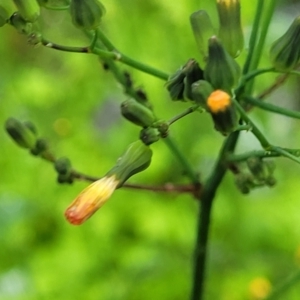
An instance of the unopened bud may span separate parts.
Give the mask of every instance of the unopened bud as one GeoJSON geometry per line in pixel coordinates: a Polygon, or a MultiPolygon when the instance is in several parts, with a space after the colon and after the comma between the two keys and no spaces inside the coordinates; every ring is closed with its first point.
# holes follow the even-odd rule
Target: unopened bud
{"type": "Polygon", "coordinates": [[[32,23],[36,21],[39,16],[40,12],[40,8],[37,2],[37,0],[13,0],[20,14],[25,21],[30,22],[32,23]]]}
{"type": "Polygon", "coordinates": [[[5,126],[6,130],[10,136],[20,147],[29,149],[33,149],[35,146],[36,142],[36,138],[35,136],[30,129],[21,122],[16,119],[12,118],[10,118],[6,121],[5,126]]]}
{"type": "Polygon", "coordinates": [[[211,115],[215,125],[215,129],[219,131],[224,135],[231,133],[235,129],[238,124],[238,119],[236,110],[232,102],[231,97],[229,94],[221,90],[216,90],[208,97],[207,102],[207,107],[211,115]]]}
{"type": "Polygon", "coordinates": [[[21,16],[19,12],[16,12],[10,17],[9,22],[19,33],[27,35],[31,34],[33,30],[33,25],[32,23],[27,21],[21,16]]]}
{"type": "Polygon", "coordinates": [[[244,173],[240,173],[235,176],[235,182],[237,187],[243,195],[244,194],[248,194],[253,187],[254,189],[253,177],[250,175],[252,174],[244,173]]]}
{"type": "Polygon", "coordinates": [[[97,28],[100,24],[103,16],[105,13],[105,8],[102,3],[98,0],[71,0],[70,7],[70,12],[72,19],[73,24],[77,27],[82,29],[93,30],[97,28]]]}
{"type": "Polygon", "coordinates": [[[142,127],[146,127],[151,126],[151,124],[155,121],[155,117],[153,113],[149,108],[133,99],[128,99],[121,104],[121,114],[128,120],[137,125],[142,127]]]}
{"type": "Polygon", "coordinates": [[[210,83],[204,80],[200,80],[195,82],[192,84],[192,90],[193,98],[196,103],[202,107],[206,109],[207,105],[207,100],[213,91],[213,88],[210,83]]]}
{"type": "Polygon", "coordinates": [[[218,35],[221,40],[223,45],[229,54],[233,57],[237,57],[243,49],[244,43],[243,31],[242,30],[240,12],[240,0],[217,0],[217,6],[219,18],[219,33],[218,35]]]}
{"type": "Polygon", "coordinates": [[[71,167],[71,163],[69,159],[65,157],[61,157],[56,160],[54,164],[55,169],[59,174],[64,175],[70,175],[72,166],[71,167]]]}
{"type": "Polygon", "coordinates": [[[260,181],[264,181],[267,178],[268,174],[266,167],[263,160],[261,158],[255,157],[249,157],[246,162],[247,162],[247,165],[250,171],[253,175],[254,177],[260,181]]]}
{"type": "Polygon", "coordinates": [[[209,39],[209,52],[208,61],[205,68],[204,73],[205,80],[211,83],[214,89],[220,89],[225,91],[230,92],[237,83],[240,77],[241,72],[239,66],[235,60],[230,56],[221,43],[215,36],[209,39]]]}
{"type": "Polygon", "coordinates": [[[156,142],[160,139],[160,133],[158,129],[153,127],[149,127],[141,130],[140,134],[140,138],[143,143],[147,145],[149,145],[156,142]]]}
{"type": "Polygon", "coordinates": [[[190,21],[192,28],[193,33],[200,53],[202,56],[204,63],[207,59],[208,55],[208,39],[216,34],[209,16],[205,10],[200,10],[195,12],[190,16],[190,21]]]}
{"type": "Polygon", "coordinates": [[[283,71],[288,71],[294,68],[298,63],[300,59],[300,16],[298,16],[293,22],[287,31],[278,39],[273,43],[270,49],[270,57],[273,64],[276,69],[283,71]]]}

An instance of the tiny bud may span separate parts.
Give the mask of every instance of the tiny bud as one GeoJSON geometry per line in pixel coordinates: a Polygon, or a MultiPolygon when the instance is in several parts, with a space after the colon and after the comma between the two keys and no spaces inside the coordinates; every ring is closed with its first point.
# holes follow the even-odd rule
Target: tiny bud
{"type": "Polygon", "coordinates": [[[61,157],[56,160],[54,164],[55,169],[59,174],[64,175],[69,175],[71,172],[71,163],[69,159],[65,157],[61,157]]]}
{"type": "Polygon", "coordinates": [[[6,130],[10,136],[20,147],[29,149],[33,149],[35,146],[36,142],[36,138],[35,136],[29,128],[21,122],[16,119],[12,118],[10,118],[6,121],[5,126],[6,130]]]}
{"type": "Polygon", "coordinates": [[[235,177],[235,183],[237,187],[243,195],[244,194],[249,194],[250,190],[254,187],[253,180],[252,176],[250,174],[246,173],[238,173],[235,177]]]}
{"type": "Polygon", "coordinates": [[[240,77],[241,72],[239,66],[235,60],[230,56],[221,43],[215,36],[209,39],[209,52],[208,61],[205,68],[204,73],[205,80],[211,83],[214,89],[220,89],[225,91],[230,92],[237,83],[240,77]]]}
{"type": "Polygon", "coordinates": [[[219,33],[218,35],[221,40],[223,45],[229,54],[233,57],[237,57],[241,52],[243,48],[244,44],[244,40],[242,28],[241,24],[240,11],[240,0],[217,0],[217,7],[219,18],[219,33]]]}
{"type": "Polygon", "coordinates": [[[286,32],[278,39],[273,43],[270,49],[270,57],[274,67],[279,70],[284,71],[288,71],[294,68],[298,63],[300,59],[300,16],[298,16],[293,22],[286,32]]]}
{"type": "Polygon", "coordinates": [[[10,17],[9,22],[18,32],[22,34],[27,35],[31,34],[33,30],[33,25],[32,23],[27,21],[21,16],[19,12],[16,12],[10,17]]]}
{"type": "Polygon", "coordinates": [[[207,107],[211,115],[215,125],[215,129],[219,131],[224,135],[231,133],[235,129],[238,124],[238,119],[236,110],[232,102],[230,95],[225,92],[221,90],[216,90],[208,97],[207,102],[207,107]]]}
{"type": "Polygon", "coordinates": [[[200,10],[195,12],[190,16],[190,21],[192,28],[193,33],[200,53],[202,56],[204,63],[207,59],[208,55],[208,39],[216,34],[213,27],[211,20],[209,16],[205,10],[200,10]]]}
{"type": "Polygon", "coordinates": [[[128,120],[137,125],[142,127],[146,127],[151,126],[154,121],[155,121],[155,117],[153,113],[149,108],[133,99],[128,99],[121,104],[121,114],[128,120]]]}
{"type": "Polygon", "coordinates": [[[254,177],[260,181],[264,181],[266,178],[268,174],[267,173],[266,167],[263,160],[261,158],[255,157],[249,157],[246,162],[248,167],[248,168],[253,175],[254,177]]]}
{"type": "Polygon", "coordinates": [[[32,23],[36,21],[39,16],[40,12],[40,8],[37,2],[37,0],[13,0],[20,14],[25,21],[30,22],[32,23]]]}
{"type": "Polygon", "coordinates": [[[149,127],[141,130],[140,134],[140,138],[143,143],[147,145],[149,145],[156,142],[160,139],[161,136],[159,131],[157,128],[149,127]]]}
{"type": "Polygon", "coordinates": [[[102,3],[98,0],[71,0],[70,7],[70,12],[72,19],[73,24],[77,27],[83,29],[94,30],[100,25],[102,18],[105,13],[105,8],[102,3]]]}

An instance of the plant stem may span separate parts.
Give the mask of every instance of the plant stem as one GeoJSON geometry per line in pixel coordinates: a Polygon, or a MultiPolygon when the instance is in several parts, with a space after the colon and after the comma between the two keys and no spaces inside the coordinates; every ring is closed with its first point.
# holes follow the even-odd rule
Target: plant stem
{"type": "Polygon", "coordinates": [[[169,136],[163,139],[165,143],[166,143],[170,150],[181,164],[184,168],[184,170],[186,173],[186,174],[190,179],[195,186],[199,188],[200,184],[198,176],[190,164],[187,160],[185,156],[178,148],[177,146],[172,139],[169,136]]]}
{"type": "Polygon", "coordinates": [[[203,187],[201,195],[199,197],[200,209],[198,218],[197,235],[197,239],[195,249],[193,283],[191,300],[199,300],[203,299],[204,290],[205,268],[207,253],[208,236],[209,232],[210,220],[212,205],[216,192],[227,170],[224,161],[225,156],[233,151],[238,140],[239,132],[234,132],[225,140],[214,168],[210,176],[203,187]]]}
{"type": "Polygon", "coordinates": [[[287,116],[298,119],[300,119],[300,112],[298,111],[289,110],[269,103],[266,103],[262,101],[252,97],[247,96],[247,97],[243,98],[245,99],[247,103],[250,103],[255,106],[265,110],[268,111],[287,116]]]}
{"type": "Polygon", "coordinates": [[[190,107],[181,113],[177,115],[170,119],[167,123],[170,125],[182,118],[191,113],[192,113],[199,108],[199,105],[195,105],[195,106],[190,107]]]}

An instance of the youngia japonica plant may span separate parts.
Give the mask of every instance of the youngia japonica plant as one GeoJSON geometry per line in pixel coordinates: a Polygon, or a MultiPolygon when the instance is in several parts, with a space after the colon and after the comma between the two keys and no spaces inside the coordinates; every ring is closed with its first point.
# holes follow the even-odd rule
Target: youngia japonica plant
{"type": "MultiPolygon", "coordinates": [[[[269,50],[271,65],[267,68],[259,68],[260,59],[262,55],[269,26],[277,4],[275,0],[269,1],[257,0],[250,37],[245,39],[241,16],[244,1],[232,0],[215,0],[217,20],[213,20],[207,11],[200,9],[190,15],[190,24],[199,53],[195,54],[200,60],[187,57],[184,65],[178,65],[177,71],[165,72],[131,58],[118,50],[102,28],[106,18],[111,12],[105,8],[106,0],[6,0],[0,7],[0,26],[11,26],[27,39],[29,44],[55,50],[97,56],[105,69],[122,88],[125,95],[124,100],[120,105],[120,115],[139,128],[139,135],[132,137],[132,141],[116,161],[105,173],[96,178],[80,172],[76,169],[76,163],[65,157],[60,157],[53,153],[47,139],[40,137],[36,125],[29,121],[20,120],[13,116],[7,116],[5,129],[12,140],[31,154],[53,164],[57,174],[57,182],[63,184],[70,184],[80,180],[93,182],[83,190],[65,210],[66,221],[74,225],[79,225],[97,216],[97,211],[122,188],[137,188],[159,192],[187,193],[198,202],[199,208],[196,245],[193,254],[193,276],[190,295],[185,296],[193,300],[205,299],[205,291],[206,269],[211,212],[217,190],[226,172],[232,173],[237,189],[244,195],[259,187],[273,187],[276,183],[275,164],[277,157],[283,157],[300,164],[300,149],[289,149],[284,145],[272,144],[269,139],[248,113],[257,108],[292,118],[300,119],[300,112],[265,102],[266,98],[286,81],[290,74],[300,75],[297,70],[300,60],[300,16],[286,26],[286,32],[273,43],[269,50]],[[219,147],[219,153],[207,179],[203,181],[198,170],[177,144],[171,136],[173,124],[188,118],[192,114],[209,115],[217,135],[223,136],[223,142],[219,147]],[[131,184],[126,181],[139,172],[145,172],[155,158],[153,147],[153,143],[165,143],[171,153],[176,157],[189,181],[185,186],[174,184],[156,189],[150,185],[131,184]],[[51,11],[67,11],[70,15],[70,22],[87,36],[90,42],[87,46],[78,47],[66,46],[47,39],[44,35],[41,24],[46,10],[51,11]],[[169,95],[165,106],[176,105],[178,101],[185,102],[186,110],[168,120],[160,119],[164,112],[157,111],[144,89],[136,85],[128,71],[123,71],[123,64],[162,80],[169,95]],[[236,146],[242,131],[251,132],[260,145],[257,149],[236,154],[236,146]],[[271,86],[266,86],[264,91],[258,94],[255,90],[255,83],[260,76],[267,73],[275,77],[271,86]],[[242,63],[236,59],[246,50],[245,58],[242,63]]],[[[299,279],[299,274],[281,287],[265,293],[261,299],[284,299],[282,294],[287,286],[299,279]]],[[[100,252],[102,245],[97,245],[100,252]]]]}

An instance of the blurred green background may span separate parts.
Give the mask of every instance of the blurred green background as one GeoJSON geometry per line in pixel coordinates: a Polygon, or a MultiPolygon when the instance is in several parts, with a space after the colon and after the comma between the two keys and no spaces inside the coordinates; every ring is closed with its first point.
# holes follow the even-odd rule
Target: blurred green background
{"type": "MultiPolygon", "coordinates": [[[[192,261],[198,205],[189,195],[180,195],[121,189],[89,220],[81,226],[73,226],[67,223],[63,215],[66,208],[87,183],[78,181],[71,185],[57,185],[55,172],[52,165],[34,157],[17,147],[2,129],[0,137],[0,300],[54,299],[58,300],[79,299],[127,300],[142,299],[180,300],[189,298],[192,274],[192,261]]],[[[127,145],[138,138],[139,128],[120,117],[119,104],[127,98],[110,73],[104,70],[96,56],[61,52],[41,47],[34,48],[26,44],[26,38],[9,26],[5,26],[0,29],[0,124],[12,116],[22,120],[32,120],[38,127],[40,135],[48,139],[56,156],[68,156],[77,170],[95,176],[102,176],[111,167],[127,145]]],[[[209,259],[207,267],[206,299],[236,300],[241,299],[261,299],[269,290],[300,269],[300,192],[299,188],[300,167],[284,158],[277,160],[276,176],[278,183],[273,189],[261,188],[244,197],[236,190],[232,175],[228,174],[218,192],[214,207],[209,247],[209,259]]],[[[190,58],[199,58],[189,23],[189,14],[203,7],[215,18],[214,1],[102,0],[108,11],[103,21],[103,29],[119,49],[131,57],[170,73],[175,71],[190,58]]],[[[224,137],[214,131],[209,116],[195,113],[174,124],[170,133],[204,180],[208,176],[224,137]]],[[[152,164],[148,170],[130,179],[131,183],[156,184],[188,182],[179,164],[162,141],[153,145],[154,155],[152,164]]],[[[299,148],[299,121],[256,110],[250,114],[273,144],[299,148]]],[[[171,103],[162,81],[125,66],[131,74],[136,85],[145,89],[159,117],[168,119],[187,108],[187,103],[171,103]]],[[[88,45],[86,38],[70,24],[68,12],[51,12],[42,10],[42,29],[45,37],[57,43],[73,46],[88,45]]],[[[299,1],[282,1],[273,20],[268,37],[268,44],[282,34],[300,10],[299,1]]],[[[299,110],[299,79],[291,77],[287,84],[276,91],[268,101],[299,110]]],[[[249,36],[255,4],[245,0],[241,4],[246,40],[249,36]]],[[[238,153],[260,147],[250,133],[245,133],[239,142],[238,153]]],[[[263,75],[257,84],[257,92],[261,91],[271,83],[275,76],[263,75]]],[[[300,284],[293,286],[282,299],[299,299],[300,284]]],[[[261,66],[270,66],[267,55],[262,58],[261,66]]],[[[239,60],[244,61],[246,50],[239,60]]]]}

